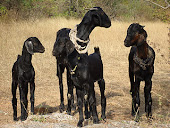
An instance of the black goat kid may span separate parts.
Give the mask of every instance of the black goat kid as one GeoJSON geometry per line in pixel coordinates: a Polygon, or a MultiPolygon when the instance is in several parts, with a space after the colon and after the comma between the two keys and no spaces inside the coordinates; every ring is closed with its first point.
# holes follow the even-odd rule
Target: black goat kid
{"type": "Polygon", "coordinates": [[[26,120],[28,115],[27,110],[28,101],[27,99],[28,87],[28,83],[30,83],[30,92],[31,112],[34,113],[34,97],[35,85],[34,80],[35,76],[35,72],[31,62],[32,56],[35,53],[42,53],[46,50],[45,49],[39,40],[35,37],[29,37],[24,43],[22,51],[22,55],[18,55],[17,61],[14,64],[12,70],[12,91],[13,99],[12,97],[13,115],[13,119],[16,120],[17,120],[17,104],[16,93],[17,85],[19,85],[20,98],[21,108],[21,119],[22,121],[26,120]]]}
{"type": "Polygon", "coordinates": [[[130,25],[127,31],[127,35],[125,40],[124,43],[125,46],[128,47],[132,46],[129,56],[129,75],[130,79],[131,87],[130,91],[132,96],[132,116],[137,115],[139,114],[140,100],[139,93],[140,83],[141,81],[145,81],[144,93],[145,99],[145,110],[147,118],[152,116],[151,110],[152,102],[151,94],[152,84],[152,76],[154,72],[154,67],[155,53],[153,49],[148,45],[146,41],[147,35],[146,31],[143,28],[145,27],[135,23],[134,23],[130,25]],[[134,80],[135,78],[135,82],[134,80]]]}
{"type": "MultiPolygon", "coordinates": [[[[99,7],[94,7],[87,12],[84,17],[80,24],[78,24],[76,29],[75,31],[75,35],[73,34],[74,35],[70,37],[70,34],[72,30],[68,28],[64,28],[58,31],[57,34],[56,42],[54,45],[53,52],[52,51],[53,56],[56,56],[57,64],[57,75],[59,79],[60,95],[60,111],[62,112],[64,109],[64,103],[63,88],[62,75],[64,71],[65,67],[67,70],[67,81],[68,91],[67,95],[68,99],[68,104],[67,113],[70,114],[71,112],[71,105],[72,107],[74,102],[73,89],[73,83],[71,79],[71,76],[68,70],[67,63],[67,61],[68,55],[67,55],[65,50],[61,51],[65,46],[62,43],[70,41],[71,43],[66,43],[72,46],[69,47],[68,45],[68,50],[73,51],[75,47],[78,50],[87,52],[87,51],[83,49],[84,50],[81,49],[82,47],[86,49],[89,41],[89,36],[92,31],[96,26],[103,27],[107,28],[111,26],[111,22],[110,20],[103,10],[99,7]],[[72,43],[74,42],[69,38],[73,38],[75,41],[79,46],[80,47],[76,47],[78,46],[72,43]],[[61,46],[61,50],[56,47],[56,43],[58,45],[60,43],[61,43],[60,48],[61,46]]],[[[102,118],[105,118],[105,114],[102,114],[102,118]]],[[[106,112],[101,112],[104,113],[106,112]]]]}
{"type": "Polygon", "coordinates": [[[84,119],[83,116],[83,102],[85,98],[85,114],[87,118],[88,111],[87,107],[88,103],[91,108],[91,111],[93,119],[93,123],[98,123],[98,117],[96,107],[96,100],[94,88],[94,82],[97,81],[99,82],[100,87],[104,87],[103,88],[99,88],[102,90],[102,106],[104,110],[105,111],[101,113],[105,116],[105,112],[106,100],[104,94],[104,88],[105,85],[103,77],[103,66],[99,50],[99,48],[95,48],[95,53],[92,54],[88,56],[87,54],[79,54],[76,49],[70,54],[68,56],[68,66],[69,70],[71,73],[71,78],[76,88],[77,99],[79,114],[79,119],[78,126],[82,126],[82,123],[84,119]]]}

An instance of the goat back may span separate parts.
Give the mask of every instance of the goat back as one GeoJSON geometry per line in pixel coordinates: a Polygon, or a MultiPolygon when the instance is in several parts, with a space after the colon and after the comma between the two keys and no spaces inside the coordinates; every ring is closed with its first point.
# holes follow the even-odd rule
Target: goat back
{"type": "Polygon", "coordinates": [[[88,56],[88,60],[89,70],[90,74],[94,81],[96,81],[103,78],[103,65],[100,54],[96,53],[94,53],[88,56]]]}

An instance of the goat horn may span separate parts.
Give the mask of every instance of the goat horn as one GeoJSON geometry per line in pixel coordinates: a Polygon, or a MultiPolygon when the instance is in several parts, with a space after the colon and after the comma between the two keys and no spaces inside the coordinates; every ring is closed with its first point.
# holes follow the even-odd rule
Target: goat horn
{"type": "Polygon", "coordinates": [[[143,29],[145,26],[142,26],[143,29]]]}
{"type": "Polygon", "coordinates": [[[90,8],[85,8],[85,10],[90,10],[90,8]]]}
{"type": "Polygon", "coordinates": [[[98,8],[91,8],[88,10],[98,10],[98,8]]]}
{"type": "Polygon", "coordinates": [[[91,8],[85,8],[85,10],[98,10],[98,8],[93,8],[95,7],[91,8]]]}

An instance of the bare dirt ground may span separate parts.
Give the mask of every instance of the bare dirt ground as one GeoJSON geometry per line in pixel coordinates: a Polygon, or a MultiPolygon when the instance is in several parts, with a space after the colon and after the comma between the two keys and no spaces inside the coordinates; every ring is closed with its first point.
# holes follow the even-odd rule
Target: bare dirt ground
{"type": "MultiPolygon", "coordinates": [[[[72,116],[69,116],[64,113],[59,113],[59,105],[60,103],[58,79],[56,76],[56,62],[55,57],[52,56],[52,50],[55,40],[57,31],[64,27],[68,27],[73,28],[76,24],[81,22],[78,20],[52,19],[50,20],[43,20],[20,22],[4,23],[0,23],[1,32],[0,35],[0,59],[1,57],[0,66],[0,127],[5,128],[3,127],[9,128],[13,127],[28,128],[40,127],[44,128],[49,127],[76,127],[78,119],[78,111],[72,111],[72,116]],[[32,59],[32,62],[36,72],[35,85],[36,83],[35,94],[35,107],[36,115],[30,115],[26,121],[23,122],[19,121],[14,123],[12,115],[13,113],[11,101],[12,97],[11,90],[11,71],[13,63],[15,62],[18,54],[21,54],[23,43],[30,36],[37,36],[46,49],[45,54],[35,54],[32,59]]],[[[155,72],[153,76],[152,96],[153,102],[153,121],[149,123],[145,117],[144,106],[144,82],[141,83],[140,92],[141,101],[140,114],[140,119],[139,123],[134,122],[134,118],[130,116],[131,110],[131,97],[129,93],[130,85],[128,74],[128,54],[131,48],[126,48],[123,43],[126,35],[126,30],[131,23],[117,22],[112,22],[112,26],[108,29],[104,28],[95,28],[90,37],[91,41],[89,53],[93,53],[93,46],[99,46],[101,52],[104,65],[104,76],[106,84],[106,89],[105,93],[107,102],[106,117],[108,118],[104,121],[101,120],[99,125],[91,125],[93,124],[91,120],[86,120],[84,123],[85,127],[163,127],[170,127],[170,38],[168,35],[170,26],[168,24],[157,22],[145,22],[140,24],[147,26],[145,28],[148,34],[148,42],[155,51],[156,53],[155,68],[155,72]]],[[[97,107],[99,118],[101,109],[100,104],[100,94],[98,85],[96,83],[95,87],[97,102],[97,107]]],[[[63,74],[64,84],[65,105],[67,105],[67,100],[66,96],[67,92],[66,78],[66,74],[63,74]]],[[[19,88],[17,89],[18,109],[18,117],[20,117],[19,88]]],[[[28,93],[28,101],[30,95],[28,93]]],[[[30,110],[30,103],[28,109],[30,110]]]]}

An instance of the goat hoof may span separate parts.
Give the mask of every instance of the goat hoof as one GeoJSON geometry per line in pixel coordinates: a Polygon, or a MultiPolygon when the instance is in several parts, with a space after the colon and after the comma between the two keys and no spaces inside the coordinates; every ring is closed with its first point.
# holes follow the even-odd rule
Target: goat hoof
{"type": "Polygon", "coordinates": [[[82,121],[79,121],[77,125],[77,127],[83,127],[82,121]]]}
{"type": "Polygon", "coordinates": [[[18,121],[17,117],[15,115],[13,118],[14,121],[18,121]]]}
{"type": "Polygon", "coordinates": [[[131,112],[131,114],[133,117],[137,114],[135,112],[131,112]]]}
{"type": "Polygon", "coordinates": [[[106,117],[105,115],[101,115],[101,117],[103,120],[107,118],[106,117]]]}
{"type": "Polygon", "coordinates": [[[134,120],[135,122],[139,122],[140,118],[139,120],[139,116],[136,116],[134,120]]]}
{"type": "Polygon", "coordinates": [[[21,117],[21,121],[24,121],[28,118],[25,116],[23,117],[21,117]]]}
{"type": "Polygon", "coordinates": [[[34,115],[34,112],[29,113],[32,115],[34,115]]]}
{"type": "Polygon", "coordinates": [[[139,122],[140,121],[140,117],[138,112],[136,116],[135,114],[135,119],[134,120],[135,122],[139,122]]]}
{"type": "Polygon", "coordinates": [[[69,110],[66,111],[68,115],[71,115],[71,111],[69,110]]]}
{"type": "Polygon", "coordinates": [[[147,113],[146,116],[147,119],[151,119],[152,121],[153,118],[151,113],[147,113]]]}
{"type": "Polygon", "coordinates": [[[148,123],[151,123],[153,120],[152,114],[151,116],[147,117],[148,123]]]}
{"type": "Polygon", "coordinates": [[[73,111],[74,110],[75,112],[76,108],[76,105],[74,103],[71,107],[73,111]]]}
{"type": "Polygon", "coordinates": [[[89,111],[90,112],[85,112],[85,119],[89,119],[91,116],[91,112],[89,111]]]}
{"type": "Polygon", "coordinates": [[[60,104],[60,105],[59,109],[61,113],[64,111],[64,104],[60,104]]]}
{"type": "Polygon", "coordinates": [[[94,124],[99,124],[99,119],[98,118],[94,118],[93,121],[94,124]]]}

